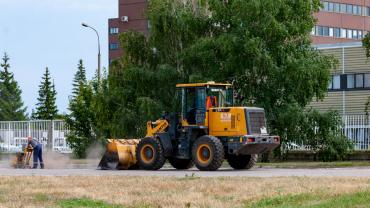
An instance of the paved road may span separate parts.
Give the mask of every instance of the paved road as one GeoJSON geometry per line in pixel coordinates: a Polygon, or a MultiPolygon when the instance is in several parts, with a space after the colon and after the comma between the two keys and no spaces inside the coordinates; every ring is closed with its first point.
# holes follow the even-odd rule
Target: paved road
{"type": "Polygon", "coordinates": [[[157,171],[129,170],[131,171],[124,170],[120,171],[105,171],[93,169],[54,169],[36,170],[28,169],[26,170],[20,169],[0,168],[0,176],[148,176],[171,177],[184,177],[188,176],[205,177],[236,177],[240,176],[251,177],[275,177],[296,176],[319,177],[325,176],[334,177],[370,177],[370,166],[365,168],[341,168],[319,169],[286,169],[264,168],[255,168],[251,170],[239,171],[228,169],[220,169],[219,171],[211,172],[205,172],[192,169],[185,171],[180,171],[168,168],[157,171]]]}

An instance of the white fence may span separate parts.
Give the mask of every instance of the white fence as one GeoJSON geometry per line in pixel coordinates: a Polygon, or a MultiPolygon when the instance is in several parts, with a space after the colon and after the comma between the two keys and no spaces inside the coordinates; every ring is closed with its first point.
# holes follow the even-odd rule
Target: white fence
{"type": "MultiPolygon", "coordinates": [[[[343,116],[343,134],[347,137],[353,142],[354,146],[354,150],[359,151],[363,151],[370,150],[370,116],[362,115],[345,115],[347,116],[343,116]]],[[[290,150],[294,150],[301,151],[311,150],[310,146],[303,144],[291,143],[289,144],[288,144],[286,148],[290,150]]]]}
{"type": "Polygon", "coordinates": [[[37,140],[41,142],[44,147],[60,152],[65,153],[70,153],[71,151],[67,144],[66,139],[66,134],[68,133],[68,129],[64,121],[60,120],[46,121],[39,120],[37,121],[22,121],[0,122],[0,151],[7,152],[17,152],[22,150],[22,146],[27,145],[27,137],[30,136],[37,140]]]}
{"type": "Polygon", "coordinates": [[[370,116],[360,115],[350,115],[348,116],[344,116],[343,120],[344,124],[343,132],[347,137],[351,139],[355,146],[354,145],[355,150],[370,150],[370,116]]]}

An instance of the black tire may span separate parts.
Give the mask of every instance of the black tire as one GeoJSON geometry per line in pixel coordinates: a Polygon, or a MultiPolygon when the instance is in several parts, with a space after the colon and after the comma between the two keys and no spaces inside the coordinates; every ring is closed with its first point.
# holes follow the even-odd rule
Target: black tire
{"type": "Polygon", "coordinates": [[[190,159],[183,159],[173,158],[169,158],[169,163],[175,168],[179,170],[183,170],[190,169],[194,164],[192,160],[190,159]]]}
{"type": "Polygon", "coordinates": [[[204,171],[214,171],[218,170],[221,166],[224,160],[225,155],[224,154],[224,149],[222,144],[220,140],[217,138],[213,136],[205,135],[197,139],[193,145],[192,150],[192,156],[194,163],[199,170],[204,171]]]}
{"type": "Polygon", "coordinates": [[[254,154],[255,155],[229,155],[227,160],[230,166],[235,169],[251,169],[256,163],[258,159],[258,155],[254,154]]]}
{"type": "Polygon", "coordinates": [[[148,137],[141,140],[138,145],[136,151],[136,156],[138,163],[139,167],[145,170],[157,170],[163,167],[164,164],[166,159],[164,155],[162,146],[159,140],[155,138],[148,137]]]}

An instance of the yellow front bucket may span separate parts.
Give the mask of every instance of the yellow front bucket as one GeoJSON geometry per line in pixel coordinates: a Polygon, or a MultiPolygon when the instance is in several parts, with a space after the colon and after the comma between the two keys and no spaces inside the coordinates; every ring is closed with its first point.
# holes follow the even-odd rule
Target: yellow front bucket
{"type": "Polygon", "coordinates": [[[100,162],[98,167],[104,170],[121,169],[137,169],[137,162],[135,154],[137,145],[139,142],[139,140],[135,139],[126,140],[122,139],[109,139],[108,142],[106,151],[103,157],[100,162]]]}

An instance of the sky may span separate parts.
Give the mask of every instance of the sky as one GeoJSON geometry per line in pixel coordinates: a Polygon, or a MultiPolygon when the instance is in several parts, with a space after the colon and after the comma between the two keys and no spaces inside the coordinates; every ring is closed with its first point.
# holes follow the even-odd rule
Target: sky
{"type": "Polygon", "coordinates": [[[38,92],[40,82],[46,67],[48,67],[55,84],[57,93],[57,104],[60,113],[68,113],[68,97],[71,93],[72,83],[73,77],[76,71],[79,59],[83,60],[85,65],[88,79],[92,78],[94,73],[97,68],[97,37],[93,30],[81,26],[82,21],[98,30],[101,40],[102,66],[108,68],[108,19],[113,18],[118,16],[118,0],[0,0],[0,56],[2,57],[5,52],[9,54],[11,69],[22,91],[22,97],[29,114],[34,109],[37,102],[38,92]]]}

